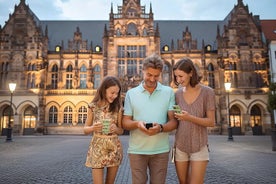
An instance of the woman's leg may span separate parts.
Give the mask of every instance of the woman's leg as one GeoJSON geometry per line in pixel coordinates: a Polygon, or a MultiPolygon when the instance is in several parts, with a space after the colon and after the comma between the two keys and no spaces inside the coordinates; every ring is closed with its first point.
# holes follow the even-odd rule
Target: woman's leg
{"type": "Polygon", "coordinates": [[[97,168],[95,169],[96,168],[92,169],[93,184],[103,184],[104,182],[103,183],[104,169],[102,168],[97,168]]]}
{"type": "Polygon", "coordinates": [[[178,177],[179,183],[180,184],[187,184],[188,182],[189,166],[189,162],[187,161],[175,161],[176,172],[178,177]]]}
{"type": "Polygon", "coordinates": [[[118,166],[114,166],[116,167],[108,167],[107,169],[106,180],[105,184],[114,184],[116,177],[118,169],[118,166]]]}
{"type": "Polygon", "coordinates": [[[209,161],[191,161],[191,170],[189,178],[190,184],[202,184],[204,183],[204,179],[205,175],[208,162],[209,161]]]}

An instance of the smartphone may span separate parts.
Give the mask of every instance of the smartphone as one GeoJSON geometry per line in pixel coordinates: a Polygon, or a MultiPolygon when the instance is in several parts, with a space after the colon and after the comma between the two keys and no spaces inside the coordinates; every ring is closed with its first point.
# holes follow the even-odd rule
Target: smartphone
{"type": "Polygon", "coordinates": [[[179,105],[175,105],[174,104],[173,109],[175,112],[176,113],[181,113],[182,112],[180,106],[179,105]]]}
{"type": "Polygon", "coordinates": [[[150,127],[153,127],[153,123],[146,123],[146,125],[145,125],[148,130],[150,127]]]}

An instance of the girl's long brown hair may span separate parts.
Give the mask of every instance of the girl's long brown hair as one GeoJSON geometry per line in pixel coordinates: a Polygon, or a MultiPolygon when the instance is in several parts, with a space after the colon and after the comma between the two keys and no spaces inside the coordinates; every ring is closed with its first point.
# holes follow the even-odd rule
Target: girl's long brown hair
{"type": "Polygon", "coordinates": [[[117,86],[119,87],[119,91],[118,95],[112,103],[110,104],[109,109],[110,112],[118,112],[118,111],[121,107],[121,86],[120,82],[117,77],[111,76],[106,76],[103,80],[101,84],[97,90],[96,94],[92,102],[97,103],[101,101],[105,100],[106,96],[106,89],[113,86],[117,86]]]}

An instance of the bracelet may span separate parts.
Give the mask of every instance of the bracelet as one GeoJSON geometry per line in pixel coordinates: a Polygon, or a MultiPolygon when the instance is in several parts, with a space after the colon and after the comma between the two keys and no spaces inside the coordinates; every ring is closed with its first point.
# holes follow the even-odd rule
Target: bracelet
{"type": "Polygon", "coordinates": [[[158,124],[160,125],[160,132],[163,132],[163,125],[162,124],[158,124]]]}

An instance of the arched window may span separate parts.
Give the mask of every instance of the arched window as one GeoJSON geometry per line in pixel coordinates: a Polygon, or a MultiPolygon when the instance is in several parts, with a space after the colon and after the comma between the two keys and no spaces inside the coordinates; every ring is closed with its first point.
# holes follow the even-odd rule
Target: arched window
{"type": "Polygon", "coordinates": [[[209,64],[208,65],[208,86],[214,89],[215,87],[215,82],[214,71],[214,67],[212,63],[211,63],[209,64]]]}
{"type": "Polygon", "coordinates": [[[250,123],[251,127],[257,126],[261,126],[262,125],[261,120],[261,112],[260,108],[256,105],[255,105],[251,108],[250,115],[250,123]]]}
{"type": "Polygon", "coordinates": [[[32,71],[36,71],[36,64],[32,64],[32,71]]]}
{"type": "Polygon", "coordinates": [[[36,124],[36,122],[35,109],[33,107],[29,106],[24,112],[24,128],[35,128],[36,124]]]}
{"type": "Polygon", "coordinates": [[[239,108],[235,105],[231,107],[230,112],[230,117],[231,127],[241,127],[241,113],[239,108]]]}
{"type": "Polygon", "coordinates": [[[135,24],[134,23],[130,23],[129,25],[128,23],[127,30],[127,35],[132,35],[133,36],[137,35],[137,29],[135,24]]]}
{"type": "Polygon", "coordinates": [[[73,71],[72,73],[73,69],[72,65],[68,65],[66,69],[66,89],[72,89],[73,87],[73,71]]]}
{"type": "Polygon", "coordinates": [[[147,30],[145,27],[143,30],[143,36],[147,36],[148,35],[147,30]]]}
{"type": "Polygon", "coordinates": [[[170,86],[170,71],[169,66],[165,63],[163,67],[162,76],[162,83],[165,85],[170,86]]]}
{"type": "Polygon", "coordinates": [[[72,116],[73,114],[72,113],[73,111],[71,107],[70,106],[66,106],[64,109],[64,120],[63,118],[64,122],[62,123],[71,124],[72,122],[72,116]]]}
{"type": "Polygon", "coordinates": [[[119,28],[117,28],[116,32],[116,36],[121,36],[121,32],[119,28]]]}
{"type": "Polygon", "coordinates": [[[31,81],[32,83],[31,78],[31,74],[29,73],[27,77],[27,88],[30,89],[31,87],[31,81]]]}
{"type": "Polygon", "coordinates": [[[80,87],[81,89],[85,89],[87,86],[86,87],[87,79],[87,70],[85,65],[83,64],[80,69],[80,87]]]}
{"type": "Polygon", "coordinates": [[[84,124],[87,118],[87,108],[85,106],[81,106],[78,111],[78,123],[80,124],[84,124]]]}
{"type": "Polygon", "coordinates": [[[93,71],[94,75],[94,89],[96,89],[100,86],[101,78],[101,69],[99,65],[96,65],[94,68],[94,73],[93,71]]]}
{"type": "Polygon", "coordinates": [[[3,119],[1,120],[2,122],[2,128],[8,128],[9,120],[12,124],[14,119],[14,114],[13,109],[9,106],[7,106],[3,111],[3,119]]]}
{"type": "Polygon", "coordinates": [[[53,65],[51,72],[52,72],[51,77],[51,89],[57,89],[58,85],[58,67],[55,63],[55,65],[53,65]]]}
{"type": "Polygon", "coordinates": [[[166,45],[163,47],[163,51],[167,52],[168,50],[169,52],[169,47],[170,46],[166,45]]]}
{"type": "Polygon", "coordinates": [[[101,52],[102,50],[102,48],[101,47],[97,45],[95,48],[96,53],[97,52],[101,52]]]}
{"type": "Polygon", "coordinates": [[[50,123],[53,124],[51,123],[56,124],[58,121],[58,111],[56,107],[55,106],[51,106],[49,110],[49,123],[50,123]]]}
{"type": "Polygon", "coordinates": [[[35,81],[36,79],[34,72],[31,76],[31,88],[36,88],[35,83],[37,82],[35,81]]]}

